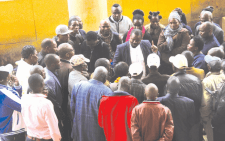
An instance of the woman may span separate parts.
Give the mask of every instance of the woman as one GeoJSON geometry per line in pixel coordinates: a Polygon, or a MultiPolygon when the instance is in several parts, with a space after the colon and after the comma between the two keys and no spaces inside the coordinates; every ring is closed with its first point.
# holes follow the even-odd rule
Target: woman
{"type": "Polygon", "coordinates": [[[183,24],[182,26],[180,15],[175,11],[172,11],[174,12],[171,12],[169,18],[168,17],[169,23],[169,24],[161,33],[159,37],[157,47],[161,54],[161,67],[159,68],[159,72],[162,74],[166,74],[171,75],[173,72],[172,66],[170,62],[169,63],[169,58],[178,54],[181,54],[184,50],[188,49],[187,48],[188,43],[189,45],[190,37],[187,29],[183,28],[183,24]]]}
{"type": "Polygon", "coordinates": [[[152,39],[149,33],[147,33],[144,26],[143,27],[144,21],[144,17],[143,19],[144,13],[142,10],[138,9],[136,10],[134,10],[133,13],[133,17],[132,21],[134,26],[127,32],[124,34],[123,38],[123,42],[125,42],[129,41],[131,32],[134,29],[139,29],[143,32],[142,33],[143,40],[149,40],[150,42],[151,43],[152,43],[152,39]]]}
{"type": "Polygon", "coordinates": [[[75,51],[75,54],[80,54],[81,52],[81,51],[80,47],[82,43],[84,40],[82,36],[80,35],[79,30],[79,21],[77,19],[73,18],[71,18],[68,23],[68,27],[71,31],[72,29],[72,31],[69,36],[71,41],[74,43],[73,47],[75,51]]]}
{"type": "Polygon", "coordinates": [[[146,25],[145,28],[147,33],[149,33],[155,45],[157,45],[159,36],[162,31],[165,27],[165,26],[159,23],[160,21],[161,18],[162,20],[162,16],[158,14],[160,13],[159,11],[155,12],[151,12],[150,10],[149,14],[151,14],[147,17],[150,19],[150,24],[146,25]]]}

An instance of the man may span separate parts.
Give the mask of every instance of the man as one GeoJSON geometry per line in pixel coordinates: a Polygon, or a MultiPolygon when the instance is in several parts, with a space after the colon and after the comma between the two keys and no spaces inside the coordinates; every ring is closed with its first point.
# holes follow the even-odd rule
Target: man
{"type": "Polygon", "coordinates": [[[83,24],[82,20],[79,16],[75,15],[77,16],[71,16],[69,20],[73,19],[73,18],[77,20],[78,20],[79,24],[79,33],[85,40],[86,38],[86,33],[83,29],[83,24]]]}
{"type": "Polygon", "coordinates": [[[69,74],[68,85],[68,89],[69,93],[68,97],[69,101],[69,105],[70,105],[71,97],[71,95],[73,87],[75,84],[80,82],[81,81],[88,81],[88,80],[83,74],[83,72],[87,72],[88,70],[87,62],[90,62],[90,60],[86,58],[82,55],[74,55],[70,60],[71,66],[72,64],[73,69],[69,74]]]}
{"type": "Polygon", "coordinates": [[[200,51],[203,49],[204,44],[203,39],[199,36],[195,36],[194,38],[190,40],[190,42],[187,47],[187,50],[191,51],[193,53],[194,57],[194,59],[192,65],[196,68],[203,69],[205,73],[205,75],[208,71],[207,65],[204,59],[205,55],[200,51]]]}
{"type": "Polygon", "coordinates": [[[130,90],[130,86],[131,80],[127,77],[122,77],[119,82],[118,90],[114,92],[109,96],[102,96],[102,97],[99,108],[98,119],[99,126],[103,128],[106,138],[106,140],[110,141],[115,140],[132,141],[131,133],[130,131],[131,125],[130,119],[131,121],[131,114],[132,110],[138,103],[137,99],[133,96],[129,94],[130,90]]]}
{"type": "Polygon", "coordinates": [[[57,53],[57,46],[56,42],[52,39],[47,38],[43,40],[41,44],[41,48],[42,48],[40,52],[38,54],[38,64],[42,66],[43,67],[45,67],[44,61],[44,57],[48,54],[53,54],[57,53]]]}
{"type": "MultiPolygon", "coordinates": [[[[57,101],[56,96],[53,92],[50,87],[45,86],[45,88],[44,88],[42,93],[45,94],[47,94],[47,99],[51,101],[54,107],[54,110],[58,120],[59,127],[61,130],[62,126],[62,121],[66,120],[65,119],[65,115],[61,107],[57,101]]],[[[34,65],[31,69],[30,71],[30,75],[34,74],[37,73],[35,74],[40,74],[43,78],[44,80],[46,77],[45,70],[42,66],[38,65],[34,65]]],[[[32,91],[29,87],[29,92],[27,93],[30,93],[31,92],[32,94],[32,91]]]]}
{"type": "Polygon", "coordinates": [[[160,60],[159,56],[154,53],[153,53],[149,55],[147,59],[147,65],[149,70],[149,74],[144,78],[142,80],[143,83],[147,85],[151,83],[155,84],[158,88],[159,92],[159,97],[164,96],[164,88],[170,76],[169,75],[161,74],[158,72],[158,68],[160,67],[160,60]]]}
{"type": "MultiPolygon", "coordinates": [[[[201,12],[200,16],[201,24],[203,24],[205,22],[209,22],[213,25],[211,25],[212,27],[212,31],[219,43],[220,44],[222,44],[224,40],[224,33],[222,29],[213,23],[212,19],[213,19],[212,13],[208,11],[205,11],[205,10],[201,12]]],[[[199,35],[200,30],[199,32],[200,25],[199,24],[196,28],[195,33],[196,31],[195,35],[199,35]]]]}
{"type": "Polygon", "coordinates": [[[199,35],[203,38],[204,44],[204,46],[202,50],[200,51],[205,55],[207,55],[208,51],[209,50],[214,47],[219,47],[220,45],[218,41],[214,35],[213,32],[213,27],[211,23],[209,22],[205,22],[201,24],[199,28],[199,35]]]}
{"type": "Polygon", "coordinates": [[[98,124],[98,109],[101,97],[104,95],[109,95],[112,91],[107,87],[104,84],[106,80],[107,76],[108,73],[106,68],[102,67],[99,67],[95,69],[93,79],[92,79],[88,81],[83,81],[74,85],[71,96],[71,102],[70,106],[73,122],[72,132],[71,136],[73,140],[80,141],[105,141],[105,137],[104,132],[98,124]]]}
{"type": "Polygon", "coordinates": [[[216,48],[212,48],[209,50],[207,55],[215,56],[221,59],[221,61],[224,57],[224,50],[223,49],[219,47],[214,47],[216,48]]]}
{"type": "Polygon", "coordinates": [[[146,100],[142,103],[134,108],[132,112],[131,123],[131,129],[132,137],[133,141],[141,141],[141,140],[145,141],[150,140],[148,141],[163,140],[170,141],[173,139],[174,127],[172,115],[170,110],[166,107],[161,104],[156,99],[158,95],[158,90],[157,86],[151,83],[146,86],[145,91],[146,96],[147,100],[146,100]]]}
{"type": "Polygon", "coordinates": [[[106,20],[102,20],[100,23],[100,27],[99,25],[100,30],[98,31],[97,32],[99,40],[101,40],[109,45],[110,57],[110,62],[112,62],[112,60],[114,57],[117,46],[118,45],[122,43],[121,39],[119,38],[119,34],[115,32],[112,31],[110,25],[110,23],[106,20]]]}
{"type": "Polygon", "coordinates": [[[123,16],[122,13],[122,7],[118,4],[114,4],[111,9],[111,11],[112,15],[108,18],[107,19],[109,22],[111,26],[111,30],[114,32],[117,32],[120,36],[122,40],[123,35],[133,26],[132,22],[127,16],[123,16]]]}
{"type": "Polygon", "coordinates": [[[177,77],[173,76],[168,80],[167,85],[167,92],[166,96],[161,97],[156,100],[158,100],[164,105],[168,107],[171,110],[173,118],[174,124],[174,132],[173,141],[192,141],[190,140],[196,141],[198,141],[193,138],[193,134],[191,137],[191,129],[195,123],[195,110],[194,101],[188,98],[183,96],[179,96],[178,94],[182,85],[177,77]]]}
{"type": "MultiPolygon", "coordinates": [[[[16,77],[11,75],[11,74],[13,70],[13,66],[10,64],[8,64],[8,65],[0,67],[0,100],[1,98],[0,107],[0,140],[5,141],[10,141],[25,140],[25,130],[26,129],[22,128],[19,130],[13,130],[13,122],[16,122],[16,124],[18,124],[12,115],[13,115],[14,110],[20,112],[21,112],[21,101],[20,96],[22,96],[22,87],[20,86],[18,81],[16,77]],[[13,81],[14,85],[15,86],[11,87],[8,85],[9,81],[13,81]]],[[[17,113],[16,116],[18,116],[17,113]]]]}
{"type": "Polygon", "coordinates": [[[123,61],[127,63],[129,67],[132,63],[141,63],[143,68],[143,76],[146,76],[147,72],[146,67],[145,67],[147,63],[147,58],[150,53],[158,53],[158,48],[154,45],[151,46],[150,42],[145,40],[142,40],[142,31],[138,29],[133,29],[131,33],[130,39],[129,42],[127,42],[117,46],[117,51],[116,49],[115,55],[113,61],[113,66],[114,66],[121,61],[123,61]]]}
{"type": "Polygon", "coordinates": [[[110,58],[109,45],[103,42],[101,41],[103,40],[98,40],[97,36],[98,36],[96,32],[92,31],[89,31],[86,36],[86,40],[82,43],[81,48],[81,52],[86,58],[90,59],[90,62],[88,64],[88,72],[90,73],[94,72],[94,66],[97,59],[101,58],[105,58],[109,59],[110,58]]]}
{"type": "Polygon", "coordinates": [[[199,140],[200,132],[199,134],[200,118],[200,114],[199,110],[201,105],[202,93],[202,89],[201,80],[200,80],[196,77],[194,75],[188,74],[184,71],[186,70],[185,68],[189,65],[185,56],[181,54],[179,54],[175,56],[176,57],[172,56],[169,59],[169,60],[172,64],[173,69],[175,73],[173,76],[176,76],[180,82],[180,85],[179,96],[184,96],[193,100],[195,105],[195,124],[191,130],[193,140],[199,140]]]}
{"type": "Polygon", "coordinates": [[[71,57],[75,54],[75,52],[73,48],[70,44],[66,43],[63,43],[58,46],[58,54],[60,58],[60,67],[57,71],[58,75],[58,79],[61,85],[62,99],[63,100],[62,103],[61,107],[65,114],[67,119],[65,119],[65,122],[67,123],[63,123],[65,127],[64,130],[65,135],[62,135],[64,140],[67,141],[69,141],[70,140],[66,138],[69,137],[71,131],[69,130],[71,125],[71,124],[68,119],[69,118],[68,116],[70,112],[69,109],[67,112],[68,106],[68,94],[69,96],[68,88],[68,84],[69,74],[73,69],[71,63],[70,65],[70,61],[71,57]]]}
{"type": "Polygon", "coordinates": [[[219,84],[224,82],[225,80],[225,76],[220,74],[221,66],[221,59],[217,57],[213,57],[209,55],[206,55],[205,58],[208,68],[210,72],[210,75],[206,76],[206,77],[202,82],[203,91],[203,95],[201,105],[200,111],[201,115],[201,118],[203,122],[203,126],[207,136],[208,141],[213,141],[213,130],[211,125],[211,121],[216,111],[215,100],[211,95],[206,89],[208,89],[211,91],[216,91],[219,84]]]}
{"type": "Polygon", "coordinates": [[[16,76],[23,89],[22,90],[22,95],[27,94],[28,84],[28,79],[30,75],[30,69],[32,66],[33,65],[37,64],[38,59],[37,54],[37,52],[34,46],[30,45],[25,45],[27,46],[24,46],[21,53],[22,57],[23,58],[19,61],[17,71],[16,76]]]}
{"type": "Polygon", "coordinates": [[[191,74],[195,76],[201,80],[202,81],[204,79],[205,75],[204,70],[193,67],[193,65],[192,65],[194,60],[194,56],[192,52],[190,51],[186,51],[188,50],[184,51],[183,50],[182,55],[183,55],[185,56],[188,62],[188,67],[186,68],[186,72],[187,74],[191,74]]]}
{"type": "Polygon", "coordinates": [[[74,43],[69,39],[69,35],[72,31],[71,29],[70,31],[66,25],[60,25],[58,26],[57,26],[55,31],[57,35],[58,36],[54,36],[53,39],[57,44],[57,48],[60,44],[64,43],[68,43],[72,45],[73,47],[74,45],[74,43]]]}
{"type": "Polygon", "coordinates": [[[141,78],[143,74],[143,70],[141,64],[139,63],[135,63],[131,64],[129,68],[129,72],[131,76],[130,92],[130,94],[137,98],[138,102],[141,103],[145,100],[145,98],[144,93],[146,85],[141,81],[141,78]]]}
{"type": "Polygon", "coordinates": [[[58,121],[53,108],[53,104],[48,100],[46,99],[46,95],[42,94],[44,87],[44,81],[43,77],[39,74],[33,74],[29,77],[28,81],[30,89],[31,87],[32,93],[23,96],[21,100],[21,104],[22,110],[21,112],[27,127],[27,137],[26,141],[32,141],[41,140],[52,141],[52,140],[56,141],[60,141],[61,137],[58,126],[58,121]]]}

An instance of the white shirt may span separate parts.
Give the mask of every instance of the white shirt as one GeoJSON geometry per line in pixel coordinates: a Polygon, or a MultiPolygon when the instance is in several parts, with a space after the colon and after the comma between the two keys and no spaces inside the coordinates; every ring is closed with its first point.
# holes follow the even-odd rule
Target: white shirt
{"type": "Polygon", "coordinates": [[[18,62],[18,67],[16,75],[17,79],[18,79],[19,83],[22,87],[22,95],[27,94],[28,84],[28,79],[30,75],[30,71],[31,67],[33,66],[29,64],[22,59],[19,61],[18,62]]]}
{"type": "Polygon", "coordinates": [[[130,52],[131,62],[134,63],[140,63],[142,65],[143,69],[143,73],[142,78],[146,76],[146,72],[145,67],[144,57],[142,51],[140,47],[140,44],[135,48],[132,47],[130,43],[130,52]]]}

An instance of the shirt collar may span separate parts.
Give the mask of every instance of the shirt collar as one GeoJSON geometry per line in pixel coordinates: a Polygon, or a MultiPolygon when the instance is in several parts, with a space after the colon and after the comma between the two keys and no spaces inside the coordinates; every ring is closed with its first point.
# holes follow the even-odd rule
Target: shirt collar
{"type": "Polygon", "coordinates": [[[113,22],[118,23],[122,21],[123,20],[123,16],[121,14],[121,17],[119,21],[118,22],[114,20],[113,16],[111,14],[111,18],[113,22]]]}
{"type": "Polygon", "coordinates": [[[29,97],[40,97],[47,98],[47,96],[43,94],[39,93],[33,94],[29,93],[29,97]]]}
{"type": "Polygon", "coordinates": [[[13,89],[11,87],[4,85],[0,84],[0,89],[6,88],[8,90],[9,89],[13,89]]]}
{"type": "Polygon", "coordinates": [[[156,101],[144,100],[143,103],[156,104],[162,104],[158,101],[156,101]]]}
{"type": "Polygon", "coordinates": [[[132,47],[130,41],[129,42],[130,48],[133,50],[140,48],[140,44],[135,48],[132,47]]]}
{"type": "Polygon", "coordinates": [[[70,65],[70,62],[68,60],[60,59],[61,62],[69,63],[70,65]]]}

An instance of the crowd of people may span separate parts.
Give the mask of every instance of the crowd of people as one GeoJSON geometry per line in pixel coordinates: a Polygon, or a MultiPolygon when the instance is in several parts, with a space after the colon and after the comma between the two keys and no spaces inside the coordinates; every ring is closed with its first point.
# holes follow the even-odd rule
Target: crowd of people
{"type": "Polygon", "coordinates": [[[21,60],[15,62],[16,66],[9,64],[0,67],[0,141],[110,141],[204,141],[207,137],[207,141],[225,141],[225,135],[225,81],[224,33],[220,26],[213,22],[213,7],[206,7],[200,14],[200,21],[196,23],[194,33],[187,24],[185,15],[180,8],[173,9],[168,18],[168,25],[164,25],[159,22],[162,18],[159,11],[149,13],[150,24],[144,26],[144,12],[139,9],[134,10],[132,20],[122,14],[122,7],[118,4],[114,4],[111,9],[112,15],[108,18],[101,21],[98,31],[84,31],[82,21],[79,16],[73,16],[69,18],[68,25],[60,25],[56,27],[56,36],[51,39],[47,38],[41,42],[41,52],[37,52],[35,47],[31,45],[23,46],[21,53],[21,60]]]}

